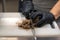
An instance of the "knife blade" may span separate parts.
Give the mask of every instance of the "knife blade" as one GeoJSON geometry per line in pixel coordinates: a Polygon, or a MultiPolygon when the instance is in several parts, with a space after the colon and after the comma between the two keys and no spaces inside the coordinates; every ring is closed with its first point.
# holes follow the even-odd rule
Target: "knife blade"
{"type": "Polygon", "coordinates": [[[31,19],[30,22],[31,20],[31,25],[30,25],[33,36],[34,40],[37,40],[37,38],[35,34],[34,24],[33,23],[31,19]]]}

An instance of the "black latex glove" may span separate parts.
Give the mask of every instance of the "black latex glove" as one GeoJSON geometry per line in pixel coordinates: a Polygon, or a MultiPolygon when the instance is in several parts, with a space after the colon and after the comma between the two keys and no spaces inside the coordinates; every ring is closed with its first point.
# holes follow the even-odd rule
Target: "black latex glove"
{"type": "Polygon", "coordinates": [[[34,19],[35,21],[38,16],[39,18],[39,22],[38,20],[35,24],[35,26],[40,27],[41,27],[46,24],[52,24],[52,23],[55,19],[53,14],[49,12],[42,12],[38,11],[40,12],[36,11],[37,12],[32,12],[32,15],[30,16],[34,24],[34,19]]]}
{"type": "Polygon", "coordinates": [[[22,0],[24,1],[19,1],[19,5],[20,3],[19,8],[19,12],[23,12],[22,13],[27,19],[29,19],[29,13],[31,13],[31,12],[34,8],[34,6],[32,2],[32,0],[22,0]]]}

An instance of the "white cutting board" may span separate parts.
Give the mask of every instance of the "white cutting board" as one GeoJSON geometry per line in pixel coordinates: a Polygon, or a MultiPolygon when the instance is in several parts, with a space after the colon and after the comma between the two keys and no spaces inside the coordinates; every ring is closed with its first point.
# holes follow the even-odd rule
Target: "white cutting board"
{"type": "MultiPolygon", "coordinates": [[[[15,23],[20,20],[21,23],[23,19],[25,19],[24,15],[23,17],[21,13],[1,13],[0,20],[1,18],[0,23],[0,36],[33,36],[31,29],[27,30],[21,29],[23,28],[18,28],[17,24],[15,23]]],[[[55,27],[55,29],[52,29],[50,25],[51,24],[48,24],[40,28],[37,28],[35,29],[36,33],[35,32],[36,36],[41,37],[53,36],[57,36],[60,35],[60,31],[56,23],[57,22],[53,22],[53,23],[55,27]]]]}

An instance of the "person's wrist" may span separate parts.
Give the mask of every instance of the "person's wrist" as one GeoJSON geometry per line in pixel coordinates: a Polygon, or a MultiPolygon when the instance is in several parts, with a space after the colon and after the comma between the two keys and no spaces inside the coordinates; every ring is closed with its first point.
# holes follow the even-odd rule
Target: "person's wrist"
{"type": "Polygon", "coordinates": [[[53,12],[52,12],[51,12],[54,16],[56,20],[59,16],[55,13],[53,12]]]}

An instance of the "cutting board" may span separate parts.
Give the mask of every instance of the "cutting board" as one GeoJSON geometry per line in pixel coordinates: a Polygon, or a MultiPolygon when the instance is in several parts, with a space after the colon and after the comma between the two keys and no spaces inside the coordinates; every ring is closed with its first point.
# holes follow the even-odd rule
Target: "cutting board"
{"type": "MultiPolygon", "coordinates": [[[[23,22],[21,21],[25,19],[25,17],[21,14],[23,13],[18,13],[14,12],[16,13],[1,13],[0,20],[0,36],[33,36],[31,29],[27,30],[23,29],[18,27],[16,23],[18,21],[23,22]]],[[[54,20],[53,24],[55,28],[56,29],[52,29],[50,24],[47,24],[40,28],[35,28],[35,35],[39,37],[43,37],[56,36],[60,35],[60,31],[58,26],[56,22],[54,20]]]]}

